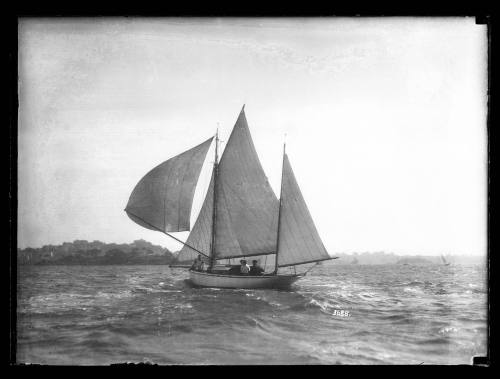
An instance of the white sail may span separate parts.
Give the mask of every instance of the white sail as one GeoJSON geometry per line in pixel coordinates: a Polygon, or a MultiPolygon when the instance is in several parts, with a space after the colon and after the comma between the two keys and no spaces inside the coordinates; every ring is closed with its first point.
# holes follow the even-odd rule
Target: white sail
{"type": "Polygon", "coordinates": [[[142,178],[133,190],[125,210],[130,218],[139,225],[149,229],[165,232],[173,232],[186,231],[190,229],[190,218],[192,202],[195,188],[204,160],[213,138],[211,138],[201,144],[164,162],[153,169],[142,178]]]}
{"type": "Polygon", "coordinates": [[[199,253],[191,248],[192,247],[208,256],[210,256],[212,236],[213,212],[213,200],[214,176],[212,172],[211,180],[202,206],[191,232],[186,241],[186,245],[183,246],[177,258],[179,262],[192,262],[197,257],[199,253]]]}
{"type": "Polygon", "coordinates": [[[314,262],[331,259],[324,246],[318,233],[294,175],[289,160],[285,153],[283,164],[282,186],[281,193],[281,202],[279,222],[278,251],[277,258],[278,266],[282,267],[314,262]]]}
{"type": "MultiPolygon", "coordinates": [[[[280,203],[274,194],[260,163],[247,124],[244,109],[242,109],[227,143],[220,162],[215,161],[211,181],[198,217],[178,257],[179,262],[190,262],[201,253],[205,259],[225,260],[242,257],[259,260],[261,265],[268,266],[267,261],[277,268],[333,259],[328,254],[320,238],[295,178],[287,156],[283,155],[283,171],[280,203]]],[[[133,191],[126,208],[127,213],[132,220],[147,228],[167,233],[189,230],[191,208],[195,187],[212,138],[203,143],[161,164],[146,174],[133,191]]]]}
{"type": "Polygon", "coordinates": [[[217,193],[215,239],[215,253],[217,258],[251,256],[274,253],[276,245],[277,221],[279,203],[269,183],[258,158],[248,127],[243,108],[227,143],[219,164],[216,188],[217,193]]]}

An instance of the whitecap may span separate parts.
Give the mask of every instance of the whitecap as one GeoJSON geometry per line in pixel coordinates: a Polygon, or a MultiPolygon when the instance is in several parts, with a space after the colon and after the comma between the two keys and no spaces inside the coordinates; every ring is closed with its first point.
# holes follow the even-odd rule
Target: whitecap
{"type": "Polygon", "coordinates": [[[458,329],[454,327],[444,327],[439,330],[440,335],[441,334],[447,334],[454,333],[458,331],[458,329]]]}
{"type": "Polygon", "coordinates": [[[178,304],[174,306],[174,309],[191,309],[194,307],[189,303],[185,303],[187,304],[178,304]]]}
{"type": "Polygon", "coordinates": [[[409,287],[405,287],[404,286],[403,291],[407,292],[416,293],[423,293],[423,291],[422,290],[418,288],[409,287]]]}

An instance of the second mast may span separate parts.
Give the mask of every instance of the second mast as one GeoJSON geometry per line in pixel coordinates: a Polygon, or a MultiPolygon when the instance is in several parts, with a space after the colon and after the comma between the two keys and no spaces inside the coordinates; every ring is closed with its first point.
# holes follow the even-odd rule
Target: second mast
{"type": "Polygon", "coordinates": [[[213,201],[213,205],[212,210],[213,208],[212,221],[212,236],[210,256],[209,266],[208,269],[211,270],[215,261],[215,252],[216,238],[217,206],[217,196],[218,162],[218,145],[219,141],[218,136],[218,129],[217,127],[215,138],[215,157],[213,170],[214,174],[213,201]]]}

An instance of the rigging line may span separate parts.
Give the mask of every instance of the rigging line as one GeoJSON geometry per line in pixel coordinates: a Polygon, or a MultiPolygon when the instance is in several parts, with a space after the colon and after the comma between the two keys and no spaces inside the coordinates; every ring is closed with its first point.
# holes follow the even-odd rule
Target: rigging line
{"type": "Polygon", "coordinates": [[[260,256],[269,255],[273,255],[276,253],[274,252],[266,253],[258,252],[260,253],[251,254],[247,254],[237,255],[225,256],[217,258],[216,256],[216,260],[228,259],[233,258],[253,257],[260,256]]]}
{"type": "Polygon", "coordinates": [[[320,262],[317,262],[307,270],[305,271],[303,275],[305,275],[314,268],[318,265],[319,265],[320,262]]]}
{"type": "Polygon", "coordinates": [[[154,229],[165,234],[166,235],[179,242],[197,252],[207,257],[209,257],[208,255],[189,245],[185,242],[160,229],[153,225],[149,223],[140,217],[129,211],[125,210],[126,212],[137,218],[154,229]]]}
{"type": "Polygon", "coordinates": [[[340,257],[328,257],[330,258],[325,258],[308,261],[302,262],[298,262],[281,265],[278,266],[280,267],[287,267],[296,265],[300,265],[304,264],[317,262],[329,260],[337,259],[340,257]]]}

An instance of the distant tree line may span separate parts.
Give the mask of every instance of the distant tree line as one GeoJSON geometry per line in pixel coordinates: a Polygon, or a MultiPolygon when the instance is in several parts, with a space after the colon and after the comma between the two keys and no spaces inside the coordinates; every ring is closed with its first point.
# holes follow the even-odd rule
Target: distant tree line
{"type": "Polygon", "coordinates": [[[112,243],[108,244],[98,241],[89,242],[84,240],[76,240],[72,242],[66,242],[61,245],[46,245],[40,248],[26,248],[17,250],[18,264],[23,265],[106,265],[129,264],[154,265],[171,264],[177,262],[176,254],[161,246],[154,245],[144,240],[137,240],[129,244],[118,244],[112,243]]]}
{"type": "MultiPolygon", "coordinates": [[[[61,245],[46,245],[40,248],[33,248],[17,249],[18,264],[25,265],[106,265],[129,264],[158,265],[179,263],[177,259],[178,252],[172,252],[161,246],[152,244],[144,240],[137,240],[129,244],[104,243],[99,241],[76,240],[72,242],[66,242],[61,245]]],[[[375,251],[377,252],[341,253],[331,254],[340,257],[330,264],[341,265],[410,264],[442,264],[440,256],[410,255],[402,256],[391,252],[375,251]]],[[[449,262],[459,264],[484,264],[485,257],[463,256],[444,254],[449,262]]]]}
{"type": "MultiPolygon", "coordinates": [[[[348,253],[333,253],[332,255],[340,257],[339,259],[332,261],[331,264],[338,265],[366,265],[393,264],[400,265],[404,264],[423,265],[442,264],[441,256],[437,255],[432,256],[415,254],[409,255],[400,255],[392,252],[377,251],[373,252],[357,252],[346,254],[348,253]]],[[[450,254],[444,254],[447,261],[456,264],[462,264],[466,265],[471,264],[485,264],[485,259],[480,256],[473,256],[450,254]]]]}

